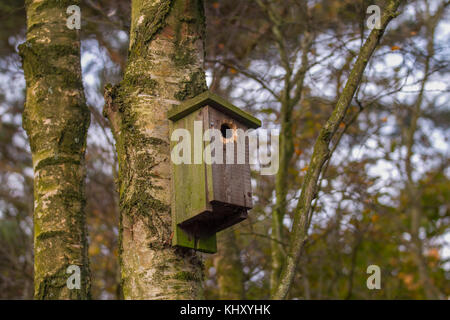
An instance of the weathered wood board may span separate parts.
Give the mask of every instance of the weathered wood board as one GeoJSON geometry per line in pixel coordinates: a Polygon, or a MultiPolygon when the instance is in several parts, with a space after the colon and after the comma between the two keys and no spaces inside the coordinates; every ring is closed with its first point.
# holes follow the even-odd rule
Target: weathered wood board
{"type": "MultiPolygon", "coordinates": [[[[241,221],[247,217],[247,210],[252,209],[252,200],[248,144],[244,137],[243,149],[238,148],[238,129],[243,133],[249,128],[256,128],[260,126],[260,122],[248,114],[213,94],[207,92],[169,111],[170,127],[170,135],[177,129],[187,129],[190,133],[191,159],[190,163],[175,164],[172,160],[172,219],[174,233],[172,243],[176,246],[188,247],[205,252],[216,252],[216,233],[241,221]],[[226,137],[226,131],[221,135],[215,137],[223,140],[223,164],[205,162],[205,150],[211,141],[204,141],[203,134],[207,129],[215,129],[220,130],[226,128],[231,129],[231,135],[226,137]],[[195,143],[201,150],[201,163],[194,163],[194,155],[195,143]],[[246,156],[240,157],[241,163],[237,163],[239,151],[246,156]],[[196,121],[200,124],[201,132],[194,125],[196,121]],[[227,149],[230,157],[231,163],[227,163],[227,149]]],[[[171,150],[179,142],[174,140],[171,144],[171,150]]]]}

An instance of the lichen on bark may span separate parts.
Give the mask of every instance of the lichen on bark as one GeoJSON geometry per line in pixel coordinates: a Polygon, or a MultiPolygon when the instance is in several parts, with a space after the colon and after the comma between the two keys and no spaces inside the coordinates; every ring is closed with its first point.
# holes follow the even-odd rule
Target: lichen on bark
{"type": "Polygon", "coordinates": [[[115,139],[119,165],[118,187],[120,203],[120,232],[119,239],[122,286],[125,299],[202,299],[203,264],[198,254],[188,249],[171,247],[170,172],[169,123],[166,113],[173,106],[202,92],[207,89],[203,67],[204,59],[204,21],[203,2],[198,0],[165,0],[153,1],[133,0],[128,64],[122,81],[118,85],[105,87],[105,115],[109,118],[115,139]]]}
{"type": "Polygon", "coordinates": [[[66,28],[66,10],[69,5],[77,4],[81,1],[61,1],[51,0],[37,1],[27,0],[26,4],[27,20],[27,39],[19,48],[26,80],[26,101],[23,116],[23,126],[28,135],[32,154],[34,173],[34,247],[35,264],[34,269],[36,299],[90,299],[90,275],[87,254],[86,225],[85,220],[84,157],[86,146],[86,136],[90,120],[90,116],[85,100],[81,76],[79,31],[66,28]],[[67,288],[67,268],[71,265],[78,265],[81,271],[81,289],[71,289],[67,288]]]}

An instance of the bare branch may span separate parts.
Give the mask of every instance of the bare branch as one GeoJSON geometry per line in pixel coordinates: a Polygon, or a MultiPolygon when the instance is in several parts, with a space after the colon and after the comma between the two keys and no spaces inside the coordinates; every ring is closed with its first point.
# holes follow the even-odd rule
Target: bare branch
{"type": "Polygon", "coordinates": [[[290,251],[286,259],[280,279],[279,285],[272,299],[285,299],[291,286],[307,235],[307,231],[308,219],[312,201],[317,195],[318,180],[324,165],[330,156],[329,145],[345,115],[356,91],[360,83],[365,69],[369,60],[376,48],[387,26],[392,19],[398,15],[397,10],[400,4],[401,0],[391,0],[385,10],[381,20],[381,29],[373,29],[368,38],[361,49],[360,53],[347,81],[346,85],[341,95],[331,116],[321,130],[315,144],[314,149],[306,175],[303,182],[301,193],[294,218],[290,251]]]}

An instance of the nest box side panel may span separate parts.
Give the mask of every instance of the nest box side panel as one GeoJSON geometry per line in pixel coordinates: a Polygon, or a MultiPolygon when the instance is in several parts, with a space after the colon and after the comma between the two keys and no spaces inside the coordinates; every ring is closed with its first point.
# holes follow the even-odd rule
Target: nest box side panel
{"type": "MultiPolygon", "coordinates": [[[[232,205],[248,209],[252,209],[252,202],[251,183],[249,159],[248,143],[244,140],[243,146],[245,150],[238,150],[237,135],[235,134],[229,138],[223,137],[223,164],[212,164],[213,195],[210,200],[232,205]],[[234,153],[232,156],[232,164],[226,164],[226,148],[227,144],[234,144],[234,153]],[[244,163],[238,163],[237,153],[243,151],[245,155],[244,163]]],[[[223,125],[227,126],[235,132],[236,128],[245,131],[249,128],[237,120],[213,108],[208,107],[209,117],[209,126],[220,130],[223,125]]]]}
{"type": "MultiPolygon", "coordinates": [[[[190,163],[176,164],[171,160],[172,178],[172,225],[174,234],[172,240],[172,245],[191,248],[205,252],[216,252],[216,239],[215,235],[200,239],[196,239],[185,231],[179,226],[182,222],[194,217],[206,211],[212,210],[211,206],[207,198],[207,171],[203,162],[199,164],[194,164],[194,139],[196,138],[194,134],[194,120],[204,124],[204,109],[200,109],[174,122],[170,122],[170,136],[177,129],[187,129],[190,134],[190,147],[191,159],[190,163]]],[[[171,151],[175,145],[183,141],[171,141],[171,151]]],[[[202,140],[201,150],[203,158],[203,138],[202,140]]]]}
{"type": "Polygon", "coordinates": [[[197,238],[194,237],[182,229],[178,226],[175,226],[174,232],[173,245],[183,247],[194,249],[202,252],[209,253],[217,253],[217,247],[216,234],[207,237],[197,238]]]}

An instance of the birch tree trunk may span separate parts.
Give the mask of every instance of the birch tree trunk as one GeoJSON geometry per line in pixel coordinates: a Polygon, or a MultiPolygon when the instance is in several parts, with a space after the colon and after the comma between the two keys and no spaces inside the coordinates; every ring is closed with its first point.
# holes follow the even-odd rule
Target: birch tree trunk
{"type": "Polygon", "coordinates": [[[90,297],[89,291],[90,287],[85,218],[84,159],[86,139],[90,116],[85,100],[82,83],[80,60],[80,38],[78,29],[70,30],[66,25],[66,10],[69,5],[79,4],[79,1],[72,0],[68,1],[32,0],[26,2],[27,22],[27,41],[19,47],[22,58],[27,87],[25,108],[23,115],[23,126],[29,138],[32,155],[34,172],[34,249],[35,261],[34,270],[36,299],[86,299],[90,297]],[[80,266],[81,275],[81,289],[69,289],[66,284],[69,276],[66,272],[70,265],[80,266]]]}
{"type": "Polygon", "coordinates": [[[193,299],[202,298],[203,263],[197,253],[189,249],[176,249],[171,246],[170,174],[169,122],[166,113],[171,107],[197,95],[207,89],[203,68],[204,58],[204,36],[205,26],[203,0],[133,0],[128,63],[123,80],[119,85],[105,87],[105,113],[111,122],[119,161],[120,237],[119,242],[122,285],[125,299],[193,299]]]}

